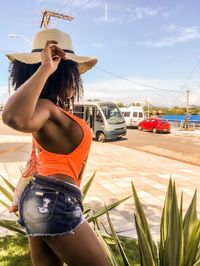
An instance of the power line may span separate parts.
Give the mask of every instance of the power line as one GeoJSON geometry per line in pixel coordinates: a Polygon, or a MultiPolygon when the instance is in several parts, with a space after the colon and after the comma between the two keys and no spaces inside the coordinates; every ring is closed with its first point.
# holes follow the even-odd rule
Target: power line
{"type": "Polygon", "coordinates": [[[152,88],[158,90],[167,91],[179,93],[181,92],[179,90],[175,90],[165,89],[161,88],[146,84],[131,80],[128,79],[119,75],[115,74],[111,72],[96,66],[95,68],[96,68],[108,74],[118,78],[129,82],[134,84],[149,88],[152,88]]]}
{"type": "MultiPolygon", "coordinates": [[[[183,87],[180,91],[180,93],[184,93],[182,92],[186,89],[186,85],[188,81],[192,78],[192,76],[200,62],[200,58],[198,58],[198,59],[191,71],[185,81],[183,85],[183,87]]],[[[177,96],[174,101],[172,106],[176,106],[175,105],[180,96],[177,96]]]]}
{"type": "Polygon", "coordinates": [[[196,69],[200,62],[200,58],[199,58],[194,66],[192,70],[188,76],[183,86],[184,87],[185,87],[187,83],[191,78],[196,69]]]}

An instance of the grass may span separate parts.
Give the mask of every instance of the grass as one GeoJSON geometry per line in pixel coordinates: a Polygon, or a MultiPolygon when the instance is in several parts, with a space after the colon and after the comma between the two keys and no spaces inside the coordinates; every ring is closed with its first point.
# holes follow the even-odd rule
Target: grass
{"type": "MultiPolygon", "coordinates": [[[[28,245],[28,241],[27,238],[19,234],[16,235],[8,236],[0,238],[0,265],[3,266],[14,266],[18,265],[23,266],[32,266],[31,262],[28,245]]],[[[131,266],[139,266],[139,253],[137,243],[136,241],[128,238],[121,237],[120,239],[125,250],[127,256],[130,262],[131,266]]],[[[119,266],[123,265],[122,261],[121,261],[115,248],[113,248],[113,250],[118,258],[119,266]]]]}
{"type": "Polygon", "coordinates": [[[31,261],[29,253],[28,242],[27,238],[19,234],[18,235],[2,237],[0,239],[0,265],[3,266],[14,266],[18,265],[23,266],[32,266],[31,261]]]}
{"type": "MultiPolygon", "coordinates": [[[[121,242],[126,255],[129,261],[131,266],[140,266],[140,260],[138,246],[137,241],[130,238],[122,237],[120,237],[121,242]]],[[[122,260],[121,256],[118,256],[118,251],[117,253],[116,248],[112,248],[117,257],[119,264],[119,266],[120,266],[124,265],[122,260]]]]}

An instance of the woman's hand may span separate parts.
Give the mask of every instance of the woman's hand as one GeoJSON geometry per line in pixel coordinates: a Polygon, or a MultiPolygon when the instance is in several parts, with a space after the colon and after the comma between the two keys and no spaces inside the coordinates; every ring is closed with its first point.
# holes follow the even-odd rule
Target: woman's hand
{"type": "Polygon", "coordinates": [[[10,213],[15,212],[19,211],[18,210],[18,206],[16,205],[17,206],[12,205],[9,209],[9,211],[10,213]]]}
{"type": "Polygon", "coordinates": [[[55,72],[60,62],[61,58],[65,60],[67,60],[68,59],[64,51],[56,45],[59,42],[52,40],[48,40],[50,41],[47,41],[45,46],[42,52],[41,53],[41,60],[42,58],[41,67],[42,67],[47,71],[48,71],[50,75],[54,72],[55,72]]]}

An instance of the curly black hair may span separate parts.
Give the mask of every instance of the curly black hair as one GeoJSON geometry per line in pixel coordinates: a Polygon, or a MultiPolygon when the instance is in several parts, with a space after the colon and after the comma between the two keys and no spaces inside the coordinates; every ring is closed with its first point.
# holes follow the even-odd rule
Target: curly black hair
{"type": "MultiPolygon", "coordinates": [[[[53,103],[57,104],[62,108],[66,110],[70,110],[70,106],[74,104],[74,100],[78,101],[83,95],[83,87],[82,82],[78,68],[76,63],[70,60],[65,60],[61,59],[57,69],[48,79],[39,97],[39,98],[48,99],[52,101],[53,103]],[[68,92],[72,90],[73,94],[72,98],[68,98],[68,92]]],[[[16,90],[27,80],[34,74],[41,64],[42,63],[33,64],[29,64],[23,63],[15,59],[10,65],[9,70],[10,76],[10,80],[11,84],[14,88],[16,90]]]]}

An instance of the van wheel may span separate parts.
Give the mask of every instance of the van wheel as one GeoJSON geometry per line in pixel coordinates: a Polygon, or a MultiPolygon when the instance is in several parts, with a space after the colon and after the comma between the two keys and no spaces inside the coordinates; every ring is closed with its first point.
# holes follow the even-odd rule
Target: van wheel
{"type": "Polygon", "coordinates": [[[97,141],[100,142],[104,142],[105,141],[105,137],[104,133],[101,132],[97,134],[97,141]]]}
{"type": "Polygon", "coordinates": [[[152,132],[155,133],[157,133],[157,129],[155,128],[153,128],[152,132]]]}
{"type": "Polygon", "coordinates": [[[142,131],[142,127],[140,125],[138,128],[139,131],[142,131]]]}

